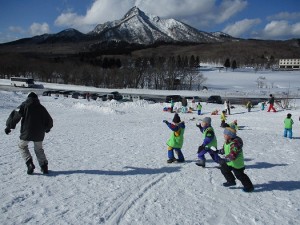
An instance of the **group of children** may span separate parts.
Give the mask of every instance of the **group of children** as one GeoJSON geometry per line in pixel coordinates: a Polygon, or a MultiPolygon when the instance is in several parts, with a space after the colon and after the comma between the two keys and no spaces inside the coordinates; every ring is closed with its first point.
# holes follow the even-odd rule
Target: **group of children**
{"type": "MultiPolygon", "coordinates": [[[[237,127],[235,123],[228,125],[224,128],[224,144],[221,149],[217,149],[217,139],[213,128],[211,125],[211,117],[205,117],[200,124],[196,125],[202,134],[203,138],[203,142],[199,147],[197,152],[198,156],[198,161],[195,163],[199,166],[205,167],[206,159],[204,155],[208,153],[214,161],[220,165],[220,169],[226,181],[223,186],[227,187],[236,185],[236,179],[240,180],[243,186],[244,186],[243,191],[247,192],[251,192],[255,189],[249,177],[244,172],[245,169],[243,151],[242,152],[243,143],[242,139],[236,135],[237,127]],[[223,159],[219,154],[226,155],[223,159]]],[[[185,159],[181,150],[184,139],[185,124],[176,112],[173,119],[173,123],[171,123],[166,120],[163,121],[172,131],[171,135],[167,142],[168,150],[168,163],[179,162],[184,162],[185,159]],[[174,155],[174,150],[178,157],[177,160],[174,155]]]]}
{"type": "MultiPolygon", "coordinates": [[[[226,112],[224,109],[221,114],[221,127],[224,128],[224,143],[221,149],[217,149],[217,139],[213,128],[211,125],[211,118],[207,117],[203,118],[201,123],[196,125],[202,134],[203,140],[202,144],[199,147],[197,152],[198,160],[196,163],[198,166],[205,167],[206,160],[205,155],[208,153],[214,161],[220,165],[220,169],[227,182],[222,185],[226,187],[236,185],[236,179],[240,180],[244,188],[242,189],[246,192],[253,192],[254,187],[249,177],[244,172],[245,169],[243,152],[242,148],[243,146],[243,142],[241,138],[237,136],[238,125],[236,120],[229,124],[226,123],[226,112]],[[219,156],[221,154],[226,156],[223,158],[219,156]]],[[[168,163],[179,162],[184,162],[185,160],[184,156],[181,150],[183,143],[184,137],[185,123],[180,119],[179,115],[175,113],[172,124],[165,120],[164,121],[172,131],[171,135],[167,142],[168,148],[168,163]],[[174,155],[174,150],[178,157],[177,160],[174,155]]],[[[293,138],[293,134],[292,127],[294,123],[291,115],[289,112],[284,120],[284,137],[293,138]]],[[[197,106],[198,115],[201,115],[202,106],[200,102],[197,106]]]]}

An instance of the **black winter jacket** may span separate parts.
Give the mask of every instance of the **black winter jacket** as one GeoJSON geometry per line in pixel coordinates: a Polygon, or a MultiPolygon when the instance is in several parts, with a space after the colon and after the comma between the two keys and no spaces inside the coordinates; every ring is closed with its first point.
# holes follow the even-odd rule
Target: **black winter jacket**
{"type": "Polygon", "coordinates": [[[15,129],[17,123],[21,120],[20,140],[30,141],[34,141],[36,142],[43,141],[45,136],[45,132],[49,132],[53,125],[53,121],[50,115],[44,106],[41,105],[39,99],[37,98],[28,97],[27,100],[22,103],[17,109],[12,112],[6,122],[7,128],[11,129],[15,129]]]}

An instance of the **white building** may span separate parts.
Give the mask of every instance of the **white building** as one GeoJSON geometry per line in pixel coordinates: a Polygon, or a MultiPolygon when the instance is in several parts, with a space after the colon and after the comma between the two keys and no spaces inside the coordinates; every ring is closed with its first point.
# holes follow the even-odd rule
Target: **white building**
{"type": "Polygon", "coordinates": [[[279,59],[279,68],[282,69],[292,69],[299,70],[300,68],[300,59],[279,59]]]}

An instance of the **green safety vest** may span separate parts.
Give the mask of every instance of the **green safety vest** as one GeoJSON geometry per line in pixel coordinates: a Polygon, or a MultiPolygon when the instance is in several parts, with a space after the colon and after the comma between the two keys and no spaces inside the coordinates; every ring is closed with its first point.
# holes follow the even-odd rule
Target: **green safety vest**
{"type": "MultiPolygon", "coordinates": [[[[204,146],[209,148],[212,147],[213,147],[217,148],[217,141],[215,133],[214,134],[214,136],[213,141],[211,141],[208,145],[204,146]]],[[[208,131],[212,131],[214,132],[214,129],[212,127],[208,127],[203,133],[203,138],[204,140],[208,131]]]]}
{"type": "MultiPolygon", "coordinates": [[[[244,167],[245,166],[244,163],[244,158],[242,149],[241,149],[238,155],[235,160],[227,162],[227,165],[237,169],[240,169],[244,167]]],[[[231,142],[227,144],[225,142],[224,146],[224,150],[225,156],[229,155],[230,153],[230,148],[232,144],[234,144],[233,140],[232,142],[231,142]]],[[[235,148],[232,150],[236,152],[238,150],[235,148]]]]}
{"type": "Polygon", "coordinates": [[[285,125],[285,129],[292,129],[293,121],[291,118],[285,118],[284,123],[285,125]]]}
{"type": "Polygon", "coordinates": [[[182,148],[183,144],[184,136],[184,130],[186,129],[180,128],[179,129],[179,130],[175,132],[172,132],[170,137],[168,141],[167,140],[167,145],[173,148],[182,148]],[[177,136],[174,134],[176,133],[179,132],[180,134],[181,135],[177,136]]]}

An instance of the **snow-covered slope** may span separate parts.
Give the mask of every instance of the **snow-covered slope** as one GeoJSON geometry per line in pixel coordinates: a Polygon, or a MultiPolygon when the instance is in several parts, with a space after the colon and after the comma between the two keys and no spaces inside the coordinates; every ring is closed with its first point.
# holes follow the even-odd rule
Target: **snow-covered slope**
{"type": "MultiPolygon", "coordinates": [[[[207,155],[207,169],[195,166],[197,148],[201,144],[202,138],[200,131],[195,125],[213,110],[222,109],[224,105],[203,104],[203,115],[199,116],[194,112],[190,114],[180,114],[181,119],[187,122],[183,150],[186,162],[182,164],[166,164],[167,150],[166,142],[171,132],[161,120],[167,119],[171,121],[174,115],[163,111],[164,104],[149,104],[143,101],[125,103],[79,100],[68,98],[39,97],[42,104],[48,109],[54,120],[54,128],[45,136],[44,149],[49,161],[49,176],[41,175],[38,165],[33,176],[26,175],[26,167],[18,149],[20,123],[10,135],[4,135],[5,122],[10,112],[26,99],[27,94],[0,91],[0,121],[2,128],[0,147],[0,191],[1,205],[0,225],[34,224],[61,225],[103,224],[108,225],[151,225],[155,224],[168,225],[182,224],[187,225],[243,224],[264,225],[292,225],[300,223],[300,214],[299,147],[300,137],[299,108],[275,113],[268,113],[256,107],[249,113],[242,106],[237,106],[228,117],[229,123],[237,118],[240,128],[238,135],[244,140],[244,153],[246,160],[246,172],[254,184],[256,191],[250,194],[242,192],[240,181],[235,187],[226,188],[221,185],[225,180],[213,161],[207,155]],[[294,120],[294,140],[283,138],[283,121],[287,113],[291,113],[294,120]]],[[[219,147],[223,144],[223,130],[220,126],[220,117],[212,116],[212,124],[215,129],[219,147]]],[[[31,143],[29,147],[37,164],[31,143]]]]}

